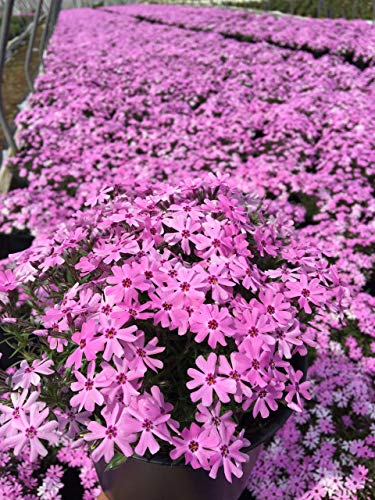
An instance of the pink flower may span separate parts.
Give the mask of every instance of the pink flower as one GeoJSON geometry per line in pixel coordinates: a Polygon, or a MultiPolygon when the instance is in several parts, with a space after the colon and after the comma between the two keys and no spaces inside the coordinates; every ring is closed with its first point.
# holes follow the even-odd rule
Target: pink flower
{"type": "Polygon", "coordinates": [[[298,297],[298,304],[304,309],[307,314],[311,314],[312,310],[310,306],[309,301],[316,305],[320,305],[324,301],[325,295],[325,290],[319,283],[319,279],[315,278],[308,283],[308,279],[306,274],[302,274],[299,282],[297,281],[292,282],[292,281],[286,283],[286,287],[290,290],[285,292],[286,296],[291,298],[298,297]]]}
{"type": "Polygon", "coordinates": [[[233,433],[237,425],[231,418],[233,414],[231,411],[221,414],[221,403],[218,401],[208,408],[200,403],[197,407],[198,411],[195,416],[196,421],[202,423],[204,428],[208,429],[211,432],[217,432],[221,437],[227,428],[233,433]]]}
{"type": "MultiPolygon", "coordinates": [[[[10,395],[10,399],[13,406],[8,406],[0,403],[1,419],[2,425],[0,429],[0,436],[6,435],[10,432],[12,432],[13,421],[20,418],[21,413],[27,412],[30,408],[39,398],[39,393],[35,391],[29,395],[27,390],[25,390],[20,394],[13,391],[10,395]]],[[[46,405],[43,403],[39,403],[41,408],[46,405]]]]}
{"type": "Polygon", "coordinates": [[[194,306],[203,303],[204,299],[204,294],[201,290],[206,286],[201,275],[196,272],[193,267],[190,269],[180,266],[176,272],[176,275],[175,279],[169,281],[168,286],[162,290],[169,293],[169,301],[172,302],[177,301],[178,304],[181,300],[185,306],[186,305],[194,306]]]}
{"type": "Polygon", "coordinates": [[[254,419],[260,412],[262,418],[267,418],[269,415],[269,408],[274,411],[279,407],[276,400],[280,399],[282,395],[282,391],[272,385],[268,385],[268,386],[258,389],[254,395],[255,403],[253,410],[253,415],[254,419]]]}
{"type": "Polygon", "coordinates": [[[102,364],[103,371],[101,373],[102,376],[110,382],[110,385],[103,390],[103,394],[108,394],[112,401],[120,392],[122,401],[127,405],[130,405],[131,397],[139,395],[137,388],[136,390],[138,380],[142,378],[145,372],[145,368],[136,370],[129,368],[129,361],[118,357],[114,356],[113,360],[116,368],[113,368],[110,364],[106,363],[102,364]]]}
{"type": "Polygon", "coordinates": [[[133,333],[137,331],[137,326],[133,325],[125,328],[120,328],[123,324],[122,320],[114,319],[109,319],[106,317],[101,317],[100,324],[98,328],[101,333],[100,339],[104,345],[104,351],[103,356],[104,360],[108,361],[114,356],[121,357],[124,353],[123,345],[126,343],[133,342],[138,338],[133,333]]]}
{"type": "Polygon", "coordinates": [[[243,313],[239,320],[236,321],[236,329],[239,340],[243,337],[247,336],[249,338],[259,338],[266,344],[272,346],[275,344],[276,340],[272,336],[267,334],[274,331],[274,326],[271,324],[267,315],[261,312],[259,308],[254,305],[251,309],[244,309],[243,313]]]}
{"type": "Polygon", "coordinates": [[[299,370],[295,371],[291,368],[289,368],[289,376],[291,384],[286,385],[286,390],[288,393],[285,398],[286,401],[291,409],[301,413],[303,407],[301,399],[301,396],[308,400],[312,399],[309,391],[311,387],[311,382],[307,381],[300,383],[300,381],[303,377],[303,372],[299,370]],[[293,402],[293,397],[296,397],[297,403],[293,402]]]}
{"type": "Polygon", "coordinates": [[[254,339],[246,338],[242,343],[240,347],[240,352],[244,355],[242,359],[242,366],[248,366],[247,376],[247,380],[254,386],[258,385],[262,387],[267,386],[265,367],[262,355],[266,352],[264,348],[264,344],[260,338],[256,337],[254,339]]]}
{"type": "Polygon", "coordinates": [[[165,219],[164,222],[166,225],[176,230],[176,232],[169,232],[165,234],[165,241],[173,245],[180,243],[183,251],[188,255],[191,253],[190,242],[194,243],[195,239],[194,235],[199,231],[201,227],[200,223],[184,215],[178,215],[173,218],[165,219]]]}
{"type": "Polygon", "coordinates": [[[157,347],[158,339],[156,336],[145,345],[145,336],[142,331],[138,331],[136,340],[132,343],[127,344],[126,348],[126,352],[132,354],[133,358],[130,362],[129,366],[135,370],[147,370],[147,367],[156,372],[159,369],[163,368],[163,363],[159,360],[151,357],[164,351],[166,347],[157,347]]]}
{"type": "Polygon", "coordinates": [[[203,258],[207,258],[213,255],[225,255],[231,246],[230,238],[226,237],[223,227],[219,221],[207,216],[206,221],[202,225],[204,230],[204,234],[197,234],[195,238],[195,245],[197,252],[195,252],[203,258]]]}
{"type": "Polygon", "coordinates": [[[101,441],[99,445],[93,450],[91,454],[94,461],[97,462],[104,456],[105,461],[108,463],[113,458],[115,445],[118,446],[121,451],[126,457],[130,457],[133,453],[133,450],[130,444],[136,440],[136,435],[132,434],[126,433],[121,422],[122,414],[118,405],[114,405],[116,406],[109,412],[103,409],[102,414],[105,420],[105,426],[96,421],[92,421],[89,423],[87,428],[90,432],[84,436],[84,439],[88,441],[101,441]]]}
{"type": "Polygon", "coordinates": [[[103,406],[104,400],[102,393],[97,389],[107,386],[110,382],[103,377],[97,376],[99,375],[94,376],[95,370],[95,361],[91,361],[88,366],[87,373],[87,377],[86,377],[76,370],[75,375],[78,381],[71,384],[71,390],[80,392],[71,398],[70,403],[73,407],[79,407],[77,411],[81,411],[84,408],[89,411],[94,411],[95,405],[103,406]]]}
{"type": "Polygon", "coordinates": [[[85,356],[86,360],[91,361],[96,359],[96,356],[99,351],[103,350],[103,339],[95,337],[97,329],[95,320],[92,319],[82,325],[80,332],[77,332],[72,335],[72,340],[79,346],[67,359],[65,365],[67,367],[74,365],[74,369],[79,369],[82,365],[82,357],[85,356]]]}
{"type": "Polygon", "coordinates": [[[252,396],[252,392],[251,388],[247,385],[249,382],[249,378],[247,370],[249,365],[246,359],[238,353],[232,352],[230,355],[231,364],[228,360],[224,355],[219,355],[219,366],[218,373],[225,375],[236,382],[236,391],[234,398],[236,402],[241,403],[244,396],[248,398],[252,396]]]}
{"type": "Polygon", "coordinates": [[[225,263],[218,260],[213,263],[209,265],[207,270],[202,269],[202,277],[207,284],[207,290],[211,290],[212,299],[219,303],[225,303],[230,297],[232,293],[232,289],[235,283],[229,279],[229,272],[227,268],[225,263]]]}
{"type": "Polygon", "coordinates": [[[204,406],[210,406],[213,401],[213,394],[216,393],[220,401],[227,404],[230,400],[229,394],[235,394],[237,389],[236,380],[220,376],[217,373],[217,355],[213,353],[210,353],[206,361],[202,355],[197,358],[196,364],[201,371],[199,371],[193,368],[188,369],[188,374],[193,380],[189,381],[186,385],[191,390],[201,386],[199,389],[191,393],[191,400],[195,402],[201,399],[204,406]]]}
{"type": "MultiPolygon", "coordinates": [[[[263,313],[267,314],[270,320],[275,324],[279,323],[284,324],[291,320],[292,316],[290,303],[284,302],[284,296],[280,293],[276,293],[270,289],[266,289],[266,291],[259,294],[259,297],[261,301],[260,309],[263,313]]],[[[254,301],[256,305],[258,303],[254,301]]]]}
{"type": "Polygon", "coordinates": [[[52,421],[42,424],[48,418],[49,410],[47,407],[40,411],[37,403],[29,407],[29,416],[24,412],[20,412],[20,418],[13,420],[12,425],[17,433],[4,439],[3,444],[7,449],[11,448],[17,457],[26,444],[30,447],[30,460],[35,461],[38,455],[45,457],[48,452],[40,440],[45,440],[52,445],[57,443],[58,439],[58,434],[56,433],[57,421],[52,421]]]}
{"type": "Polygon", "coordinates": [[[15,372],[12,378],[13,386],[14,389],[21,387],[25,389],[29,388],[31,384],[35,386],[38,386],[41,380],[40,375],[50,375],[55,372],[49,368],[53,365],[53,361],[45,358],[41,360],[34,360],[30,367],[26,360],[22,360],[20,364],[20,368],[15,372]]]}
{"type": "Polygon", "coordinates": [[[199,343],[203,342],[208,335],[208,343],[211,348],[215,349],[218,343],[223,346],[227,345],[225,340],[225,336],[231,336],[234,334],[233,323],[233,318],[231,317],[227,308],[223,308],[219,309],[217,305],[210,305],[203,304],[197,311],[193,313],[190,319],[190,330],[198,335],[195,336],[195,341],[199,343]]]}
{"type": "Polygon", "coordinates": [[[171,438],[168,430],[165,424],[170,418],[170,414],[162,413],[158,402],[154,401],[152,396],[145,394],[140,397],[130,406],[126,408],[121,421],[121,427],[127,434],[140,433],[140,437],[137,445],[134,450],[138,455],[143,456],[148,449],[152,455],[159,451],[160,446],[155,437],[155,436],[164,441],[170,442],[171,438]]]}
{"type": "Polygon", "coordinates": [[[111,270],[113,275],[107,278],[107,283],[114,286],[106,288],[106,293],[109,295],[114,295],[116,299],[116,302],[121,302],[124,298],[128,300],[131,299],[138,299],[138,290],[143,290],[149,288],[143,276],[136,271],[128,264],[124,264],[123,266],[113,266],[111,270]]]}
{"type": "Polygon", "coordinates": [[[170,457],[174,460],[178,459],[181,455],[185,454],[185,464],[190,464],[193,469],[197,469],[201,467],[207,470],[209,469],[209,459],[214,455],[214,450],[220,441],[219,435],[211,433],[209,429],[201,429],[196,423],[192,423],[190,429],[184,428],[181,434],[181,437],[174,437],[173,440],[174,449],[170,453],[170,457]]]}
{"type": "Polygon", "coordinates": [[[224,435],[223,435],[217,451],[211,458],[210,463],[211,470],[210,471],[209,476],[216,480],[218,469],[223,466],[225,478],[231,483],[232,481],[232,475],[238,478],[242,477],[243,473],[241,463],[246,463],[249,459],[249,455],[240,451],[244,447],[249,446],[250,442],[241,435],[236,438],[233,434],[227,430],[224,435]]]}
{"type": "Polygon", "coordinates": [[[0,292],[5,292],[13,290],[17,288],[18,284],[17,279],[15,275],[11,270],[7,269],[3,270],[5,271],[0,271],[0,292]]]}
{"type": "Polygon", "coordinates": [[[157,292],[149,295],[151,300],[149,307],[153,309],[158,309],[158,311],[154,313],[153,317],[155,324],[160,323],[163,328],[168,328],[173,329],[178,328],[180,334],[186,332],[189,316],[186,310],[182,309],[183,301],[182,297],[172,300],[170,293],[157,290],[157,292]]]}

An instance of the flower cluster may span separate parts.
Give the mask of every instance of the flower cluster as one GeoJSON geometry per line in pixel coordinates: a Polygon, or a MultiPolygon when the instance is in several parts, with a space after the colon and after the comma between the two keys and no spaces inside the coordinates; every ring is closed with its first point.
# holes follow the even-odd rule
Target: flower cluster
{"type": "MultiPolygon", "coordinates": [[[[268,222],[252,198],[245,199],[214,177],[209,187],[197,183],[177,190],[171,195],[154,192],[143,197],[118,194],[83,213],[69,228],[63,227],[43,250],[48,257],[39,258],[39,249],[28,253],[33,267],[18,280],[32,307],[29,318],[8,326],[15,335],[20,327],[28,340],[23,361],[10,377],[9,384],[13,390],[22,389],[22,402],[15,394],[8,416],[0,432],[7,435],[4,443],[17,454],[29,443],[32,458],[46,453],[40,438],[53,443],[53,430],[65,420],[58,411],[48,424],[43,423],[50,412],[41,401],[48,401],[49,407],[62,410],[63,401],[71,415],[70,425],[87,431],[86,440],[101,443],[93,449],[93,459],[111,461],[118,449],[124,456],[156,454],[165,443],[170,446],[173,460],[183,454],[188,464],[210,470],[213,477],[222,463],[232,463],[223,469],[229,481],[232,473],[241,476],[241,463],[248,458],[238,450],[249,444],[240,427],[242,414],[247,411],[266,419],[283,398],[292,410],[302,411],[302,398],[309,398],[309,383],[300,381],[303,373],[293,367],[293,355],[307,355],[307,346],[314,345],[315,331],[309,324],[316,312],[331,304],[338,310],[341,286],[336,284],[331,267],[321,268],[322,255],[294,237],[293,230],[276,220],[268,222]],[[212,419],[226,409],[226,417],[218,424],[212,419]],[[20,419],[10,419],[14,411],[20,412],[20,419]],[[85,230],[81,230],[82,217],[86,219],[85,230]],[[179,431],[182,422],[192,424],[179,431]],[[60,379],[55,379],[53,365],[60,379]]],[[[3,276],[1,287],[12,289],[13,272],[3,276]]],[[[11,299],[5,306],[9,316],[15,317],[11,299]]]]}

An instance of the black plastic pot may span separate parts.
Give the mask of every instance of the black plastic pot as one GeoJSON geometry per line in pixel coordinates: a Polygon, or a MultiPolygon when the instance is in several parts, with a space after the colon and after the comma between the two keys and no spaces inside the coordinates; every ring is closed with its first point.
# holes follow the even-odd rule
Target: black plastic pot
{"type": "Polygon", "coordinates": [[[8,234],[0,233],[0,259],[5,259],[11,254],[23,251],[30,247],[33,241],[34,237],[30,233],[8,234]]]}
{"type": "MultiPolygon", "coordinates": [[[[103,460],[95,465],[103,491],[113,500],[238,500],[246,488],[253,468],[264,443],[270,440],[277,431],[281,428],[292,413],[289,408],[282,406],[257,428],[254,425],[255,421],[250,414],[242,423],[254,429],[245,435],[251,442],[249,448],[245,450],[250,458],[243,468],[243,475],[240,479],[234,478],[232,484],[226,480],[221,469],[215,480],[211,479],[204,470],[194,470],[189,466],[182,464],[172,465],[168,457],[158,454],[150,461],[140,458],[130,458],[117,469],[106,471],[106,465],[103,460]]],[[[298,355],[293,358],[294,367],[303,371],[305,378],[307,371],[307,357],[302,357],[298,355]]]]}

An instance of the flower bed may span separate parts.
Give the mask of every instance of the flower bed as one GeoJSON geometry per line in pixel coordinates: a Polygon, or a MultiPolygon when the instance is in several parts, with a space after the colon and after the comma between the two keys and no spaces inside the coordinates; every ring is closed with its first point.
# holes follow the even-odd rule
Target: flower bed
{"type": "MultiPolygon", "coordinates": [[[[30,229],[36,237],[32,249],[2,263],[16,269],[16,282],[26,282],[34,277],[36,265],[44,274],[64,260],[64,251],[82,238],[79,230],[64,235],[62,226],[76,213],[84,232],[90,211],[116,194],[127,192],[135,196],[156,190],[171,193],[182,184],[211,185],[212,174],[232,188],[259,196],[266,211],[287,227],[294,224],[298,243],[325,253],[316,270],[321,280],[332,263],[349,289],[351,296],[342,296],[347,326],[342,327],[333,313],[321,312],[311,323],[318,331],[318,355],[312,362],[313,397],[306,410],[294,417],[264,451],[252,476],[251,489],[260,500],[271,493],[282,498],[367,498],[373,496],[370,470],[373,455],[370,431],[373,400],[369,378],[373,373],[374,298],[370,280],[374,277],[375,209],[373,191],[375,148],[374,70],[372,60],[374,28],[362,22],[281,20],[222,10],[132,6],[131,7],[63,12],[46,59],[46,73],[38,79],[36,92],[29,100],[29,108],[18,116],[20,151],[10,164],[29,180],[28,188],[13,191],[0,199],[2,231],[10,233],[30,229]],[[59,244],[50,245],[51,233],[57,231],[59,244]]],[[[2,301],[9,275],[1,275],[2,301]]],[[[116,263],[116,247],[104,249],[116,263]]]]}

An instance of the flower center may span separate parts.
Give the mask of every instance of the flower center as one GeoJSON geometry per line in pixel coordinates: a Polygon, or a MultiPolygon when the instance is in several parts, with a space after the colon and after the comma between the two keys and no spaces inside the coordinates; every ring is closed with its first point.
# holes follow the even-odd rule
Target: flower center
{"type": "Polygon", "coordinates": [[[259,332],[257,328],[253,327],[251,327],[248,331],[249,336],[254,337],[256,337],[257,336],[259,332]]]}
{"type": "Polygon", "coordinates": [[[138,356],[142,357],[140,358],[144,358],[146,357],[146,353],[144,349],[140,348],[138,348],[136,352],[138,356]]]}
{"type": "Polygon", "coordinates": [[[106,305],[102,307],[102,311],[105,315],[109,315],[112,311],[112,307],[111,306],[107,304],[108,305],[106,305]]]}
{"type": "Polygon", "coordinates": [[[182,237],[185,238],[189,238],[190,236],[190,231],[186,230],[183,230],[181,233],[182,237]]]}
{"type": "Polygon", "coordinates": [[[189,450],[193,453],[197,452],[199,448],[199,446],[198,442],[197,442],[193,440],[191,442],[190,440],[189,446],[189,450]]]}
{"type": "Polygon", "coordinates": [[[266,397],[267,393],[267,391],[263,390],[259,392],[259,397],[263,398],[266,397]]]}
{"type": "Polygon", "coordinates": [[[209,276],[208,280],[210,284],[216,285],[218,282],[218,278],[216,276],[210,275],[212,276],[209,276]]]}
{"type": "Polygon", "coordinates": [[[34,427],[33,426],[26,428],[25,433],[25,434],[27,438],[31,439],[37,436],[37,429],[34,427]]]}
{"type": "Polygon", "coordinates": [[[210,373],[206,376],[206,381],[209,386],[210,384],[210,386],[215,384],[216,380],[216,379],[215,375],[214,375],[210,373]]]}
{"type": "Polygon", "coordinates": [[[129,311],[128,311],[131,316],[135,317],[137,315],[137,311],[134,309],[129,309],[129,311]]]}
{"type": "Polygon", "coordinates": [[[125,288],[130,288],[132,284],[132,280],[129,278],[127,278],[122,281],[122,286],[125,288]]]}
{"type": "Polygon", "coordinates": [[[212,330],[216,330],[218,327],[218,323],[217,321],[213,319],[208,322],[208,328],[212,330]]]}
{"type": "Polygon", "coordinates": [[[275,308],[271,305],[270,304],[267,308],[267,312],[270,314],[274,314],[275,312],[275,308]]]}
{"type": "Polygon", "coordinates": [[[302,288],[301,295],[306,298],[310,296],[310,292],[309,290],[304,288],[303,290],[302,288]]]}
{"type": "Polygon", "coordinates": [[[212,244],[214,248],[218,248],[220,245],[220,241],[218,239],[214,239],[212,242],[212,244]]]}
{"type": "Polygon", "coordinates": [[[188,292],[190,289],[190,284],[186,282],[183,282],[180,286],[180,288],[183,290],[181,291],[188,292]]]}
{"type": "Polygon", "coordinates": [[[149,279],[151,279],[153,277],[153,273],[150,271],[145,271],[145,273],[144,273],[146,278],[149,279]]]}
{"type": "Polygon", "coordinates": [[[256,370],[258,370],[260,366],[259,361],[254,359],[252,362],[252,367],[256,370]]]}
{"type": "Polygon", "coordinates": [[[19,418],[20,414],[20,409],[19,407],[15,407],[13,412],[12,414],[13,418],[19,418]]]}
{"type": "Polygon", "coordinates": [[[107,329],[106,332],[105,337],[109,339],[113,339],[116,335],[116,332],[114,328],[109,328],[111,329],[107,329]]]}
{"type": "Polygon", "coordinates": [[[80,342],[79,346],[82,350],[83,349],[86,347],[86,340],[82,339],[80,342]]]}
{"type": "Polygon", "coordinates": [[[162,305],[164,310],[167,311],[171,310],[172,309],[172,305],[168,303],[163,303],[163,305],[162,305]]]}
{"type": "Polygon", "coordinates": [[[177,271],[173,270],[170,270],[168,273],[168,274],[171,278],[175,278],[177,275],[177,271]]]}
{"type": "Polygon", "coordinates": [[[151,431],[151,430],[153,426],[152,422],[150,420],[146,419],[143,423],[143,428],[147,431],[151,431]]]}
{"type": "Polygon", "coordinates": [[[117,428],[114,426],[109,426],[106,431],[105,433],[108,439],[112,439],[116,438],[117,434],[117,428]]]}
{"type": "Polygon", "coordinates": [[[124,384],[127,380],[127,378],[125,374],[126,373],[122,373],[120,374],[116,377],[116,381],[120,384],[124,384]]]}
{"type": "Polygon", "coordinates": [[[229,454],[229,450],[227,446],[225,445],[223,445],[220,450],[223,457],[225,457],[229,454]]]}
{"type": "Polygon", "coordinates": [[[86,384],[85,382],[85,387],[87,391],[92,390],[94,386],[93,380],[91,379],[87,379],[86,384]]]}
{"type": "Polygon", "coordinates": [[[239,373],[235,370],[234,370],[229,373],[230,378],[235,379],[233,380],[238,380],[240,378],[239,373]]]}

